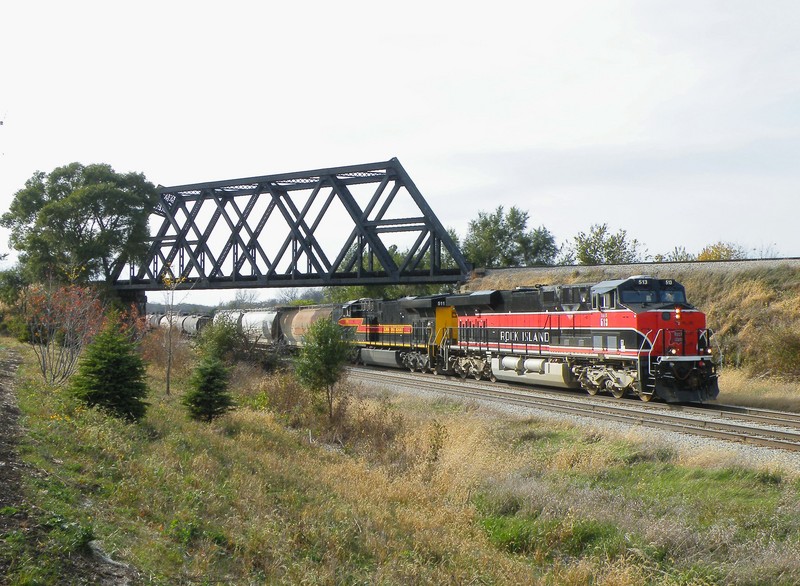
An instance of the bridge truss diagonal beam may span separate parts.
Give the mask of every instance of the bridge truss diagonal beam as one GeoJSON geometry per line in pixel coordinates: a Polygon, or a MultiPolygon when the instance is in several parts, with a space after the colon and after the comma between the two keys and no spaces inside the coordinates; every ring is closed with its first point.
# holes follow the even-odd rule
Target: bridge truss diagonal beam
{"type": "Polygon", "coordinates": [[[160,203],[152,214],[149,252],[139,263],[128,263],[127,279],[117,278],[113,285],[120,290],[163,290],[165,277],[179,277],[179,288],[205,289],[386,284],[454,283],[466,279],[471,268],[399,161],[395,158],[385,162],[160,188],[160,203]]]}

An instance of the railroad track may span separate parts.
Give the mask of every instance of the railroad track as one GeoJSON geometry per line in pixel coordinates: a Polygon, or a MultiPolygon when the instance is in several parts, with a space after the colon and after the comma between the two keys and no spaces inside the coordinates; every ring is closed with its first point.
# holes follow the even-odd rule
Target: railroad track
{"type": "Polygon", "coordinates": [[[350,367],[349,371],[355,380],[412,387],[416,390],[436,392],[467,399],[486,400],[595,419],[609,420],[647,427],[783,450],[800,451],[800,415],[791,413],[724,405],[672,405],[621,400],[608,397],[591,397],[581,394],[530,387],[522,388],[483,381],[463,380],[459,378],[414,374],[398,371],[350,367]]]}

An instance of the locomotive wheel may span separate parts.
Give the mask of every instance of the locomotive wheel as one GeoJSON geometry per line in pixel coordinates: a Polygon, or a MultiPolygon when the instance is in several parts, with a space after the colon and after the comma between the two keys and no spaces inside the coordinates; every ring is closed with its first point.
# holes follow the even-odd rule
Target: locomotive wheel
{"type": "Polygon", "coordinates": [[[609,390],[610,391],[613,397],[619,399],[623,397],[625,393],[625,390],[614,387],[609,390]]]}
{"type": "Polygon", "coordinates": [[[476,370],[473,371],[473,377],[476,381],[480,381],[482,378],[482,371],[476,369],[476,370]]]}
{"type": "Polygon", "coordinates": [[[595,387],[586,387],[586,391],[587,391],[589,395],[594,396],[598,394],[599,389],[595,387]]]}
{"type": "Polygon", "coordinates": [[[649,393],[651,394],[645,393],[641,393],[640,392],[639,397],[643,402],[649,402],[653,399],[654,395],[655,394],[649,393]]]}

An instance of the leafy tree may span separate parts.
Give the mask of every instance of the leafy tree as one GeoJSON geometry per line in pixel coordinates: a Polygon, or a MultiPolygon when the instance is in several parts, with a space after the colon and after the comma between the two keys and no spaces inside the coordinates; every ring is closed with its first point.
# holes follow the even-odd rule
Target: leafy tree
{"type": "Polygon", "coordinates": [[[697,261],[741,260],[747,259],[747,251],[741,246],[734,243],[720,241],[704,247],[697,257],[697,261]]]}
{"type": "Polygon", "coordinates": [[[14,267],[0,272],[0,301],[9,306],[15,305],[18,301],[23,291],[25,284],[25,280],[19,267],[14,267]]]}
{"type": "Polygon", "coordinates": [[[470,221],[467,235],[464,240],[462,248],[464,254],[475,266],[502,267],[541,265],[553,265],[558,251],[553,235],[543,226],[533,230],[527,230],[528,214],[513,206],[505,213],[503,206],[498,206],[493,213],[479,212],[477,219],[470,221]]]}
{"type": "Polygon", "coordinates": [[[691,262],[697,260],[696,256],[686,251],[685,247],[675,247],[673,250],[666,254],[656,254],[653,259],[656,262],[691,262]]]}
{"type": "Polygon", "coordinates": [[[353,348],[348,340],[347,331],[336,323],[328,319],[321,319],[311,324],[304,337],[304,344],[301,348],[295,363],[297,379],[316,395],[324,393],[324,397],[330,419],[333,420],[333,406],[337,396],[335,386],[342,375],[344,366],[348,361],[353,348]]]}
{"type": "Polygon", "coordinates": [[[251,348],[251,344],[246,335],[234,321],[225,314],[215,316],[214,321],[203,328],[195,343],[201,354],[215,357],[226,363],[232,363],[239,357],[247,356],[251,348]]]}
{"type": "Polygon", "coordinates": [[[119,319],[114,315],[87,348],[78,370],[71,383],[71,391],[80,400],[90,406],[97,406],[117,417],[131,421],[137,421],[144,417],[148,405],[145,401],[148,391],[145,379],[145,367],[134,343],[129,336],[121,331],[119,319]]]}
{"type": "Polygon", "coordinates": [[[234,407],[233,400],[227,389],[228,385],[229,369],[225,367],[219,358],[211,353],[202,358],[190,380],[190,390],[182,397],[182,403],[187,407],[190,417],[195,420],[209,422],[223,415],[234,407]]]}
{"type": "Polygon", "coordinates": [[[15,195],[8,212],[0,218],[0,224],[11,230],[10,245],[20,252],[20,262],[34,278],[62,278],[57,269],[83,279],[101,276],[109,281],[128,260],[142,257],[146,253],[149,234],[148,215],[157,203],[156,188],[139,173],[118,174],[107,164],[84,165],[73,163],[56,169],[50,173],[36,172],[15,195]]]}
{"type": "Polygon", "coordinates": [[[586,265],[621,264],[639,262],[643,261],[642,245],[635,239],[629,240],[626,231],[621,229],[615,234],[611,234],[607,224],[596,224],[591,226],[588,234],[581,232],[574,238],[575,257],[579,264],[586,265]]]}

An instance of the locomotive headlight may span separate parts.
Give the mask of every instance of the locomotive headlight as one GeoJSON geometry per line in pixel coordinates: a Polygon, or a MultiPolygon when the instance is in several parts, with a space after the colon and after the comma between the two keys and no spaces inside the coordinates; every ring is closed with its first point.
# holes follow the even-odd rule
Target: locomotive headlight
{"type": "Polygon", "coordinates": [[[677,349],[674,347],[670,347],[669,350],[669,354],[674,355],[678,354],[677,353],[677,349]]]}
{"type": "Polygon", "coordinates": [[[675,312],[676,320],[680,320],[681,318],[681,309],[680,307],[676,307],[675,312]]]}

